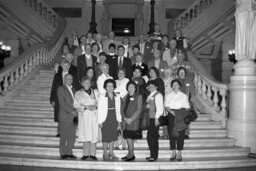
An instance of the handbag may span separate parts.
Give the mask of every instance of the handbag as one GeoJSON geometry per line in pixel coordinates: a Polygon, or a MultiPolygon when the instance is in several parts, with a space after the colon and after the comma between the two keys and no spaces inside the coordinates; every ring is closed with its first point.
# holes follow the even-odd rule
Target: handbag
{"type": "Polygon", "coordinates": [[[184,121],[187,125],[191,123],[191,122],[196,120],[197,118],[198,117],[196,112],[195,111],[193,104],[191,104],[191,108],[189,109],[188,114],[184,119],[184,121]]]}
{"type": "Polygon", "coordinates": [[[76,125],[78,124],[78,116],[74,116],[73,119],[73,124],[76,125]]]}
{"type": "Polygon", "coordinates": [[[149,118],[149,111],[150,110],[146,109],[141,113],[140,124],[140,129],[143,130],[147,130],[150,123],[149,118]]]}
{"type": "Polygon", "coordinates": [[[168,125],[168,116],[162,115],[158,118],[159,124],[159,126],[164,126],[168,125]]]}

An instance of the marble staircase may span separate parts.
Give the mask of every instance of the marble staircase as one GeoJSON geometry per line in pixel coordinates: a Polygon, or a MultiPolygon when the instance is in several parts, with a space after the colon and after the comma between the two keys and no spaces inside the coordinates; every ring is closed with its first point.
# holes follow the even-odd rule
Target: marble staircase
{"type": "MultiPolygon", "coordinates": [[[[102,143],[97,143],[97,153],[98,161],[81,161],[80,158],[82,155],[82,144],[77,142],[75,144],[74,154],[79,158],[76,160],[60,160],[58,146],[59,142],[59,138],[55,137],[57,124],[53,120],[53,109],[49,102],[49,98],[52,81],[54,74],[53,69],[44,67],[39,69],[33,78],[23,85],[24,86],[16,91],[15,95],[9,100],[5,102],[4,107],[0,107],[0,165],[7,165],[31,166],[42,167],[80,169],[113,170],[160,170],[183,169],[197,169],[247,167],[256,166],[256,159],[248,157],[250,149],[235,146],[235,139],[227,138],[227,130],[223,128],[221,122],[211,120],[211,114],[200,114],[197,120],[190,125],[191,130],[190,139],[185,140],[185,148],[183,152],[183,162],[170,162],[169,160],[171,151],[169,149],[169,141],[166,139],[160,139],[159,142],[160,147],[159,158],[156,162],[148,162],[144,159],[149,155],[146,139],[146,131],[143,132],[143,139],[135,141],[135,149],[136,160],[133,162],[113,161],[107,162],[102,160],[102,143]]],[[[127,150],[115,150],[115,154],[119,157],[126,156],[127,150]]],[[[162,130],[160,130],[160,135],[162,134],[162,130]]]]}

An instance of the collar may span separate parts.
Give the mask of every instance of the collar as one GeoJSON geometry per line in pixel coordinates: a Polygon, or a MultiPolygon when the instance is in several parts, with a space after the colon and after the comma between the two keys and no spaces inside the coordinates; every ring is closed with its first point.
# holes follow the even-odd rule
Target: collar
{"type": "Polygon", "coordinates": [[[109,53],[110,56],[114,56],[116,54],[114,53],[109,53]]]}
{"type": "Polygon", "coordinates": [[[91,54],[86,54],[85,52],[85,57],[89,59],[90,57],[91,59],[91,54]]]}
{"type": "MultiPolygon", "coordinates": [[[[106,92],[105,97],[109,97],[108,92],[106,92]]],[[[115,92],[113,92],[113,96],[116,97],[117,96],[115,92]]]]}
{"type": "Polygon", "coordinates": [[[136,66],[142,66],[142,62],[138,63],[136,63],[136,66]]]}

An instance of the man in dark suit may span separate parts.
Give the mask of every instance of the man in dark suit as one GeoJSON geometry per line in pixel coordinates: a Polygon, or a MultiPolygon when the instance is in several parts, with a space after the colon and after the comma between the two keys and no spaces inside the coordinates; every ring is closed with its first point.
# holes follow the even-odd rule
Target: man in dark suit
{"type": "Polygon", "coordinates": [[[77,60],[78,56],[83,55],[85,52],[86,36],[87,35],[82,35],[79,40],[80,41],[80,45],[74,49],[74,54],[73,52],[74,58],[74,60],[72,62],[73,65],[76,66],[77,66],[77,60]]]}
{"type": "Polygon", "coordinates": [[[59,147],[61,159],[65,159],[69,158],[72,159],[76,159],[77,157],[73,155],[72,149],[74,146],[76,134],[76,126],[73,122],[74,117],[77,117],[77,112],[76,112],[74,107],[73,106],[75,89],[72,88],[73,76],[70,74],[68,74],[64,76],[64,85],[60,86],[57,90],[57,94],[59,103],[59,112],[60,132],[60,142],[59,147]]]}
{"type": "Polygon", "coordinates": [[[115,79],[118,79],[117,72],[119,68],[125,68],[126,72],[126,77],[129,79],[133,78],[132,77],[132,69],[131,60],[128,58],[124,57],[124,54],[125,50],[124,46],[120,45],[117,48],[118,57],[114,59],[115,60],[111,63],[114,65],[110,65],[110,69],[112,67],[114,68],[110,71],[114,72],[109,74],[115,79]]]}
{"type": "MultiPolygon", "coordinates": [[[[92,55],[91,54],[91,46],[90,44],[86,44],[85,47],[85,54],[79,56],[77,60],[77,78],[80,83],[81,81],[81,80],[86,73],[85,72],[87,67],[91,66],[95,71],[95,67],[97,63],[97,57],[96,57],[92,55]]],[[[94,75],[95,77],[95,74],[94,75]]]]}
{"type": "MultiPolygon", "coordinates": [[[[73,75],[74,80],[73,82],[73,86],[76,87],[78,83],[78,81],[74,79],[76,78],[75,75],[77,73],[73,73],[70,68],[70,63],[68,61],[64,60],[62,61],[61,62],[61,69],[59,69],[58,73],[55,74],[52,84],[51,92],[50,97],[50,102],[54,108],[54,120],[55,122],[59,122],[59,118],[58,114],[59,108],[59,104],[57,96],[57,91],[58,87],[62,86],[63,84],[63,79],[66,74],[70,74],[73,75]]],[[[60,126],[58,123],[57,132],[56,138],[60,136],[60,126]]]]}
{"type": "Polygon", "coordinates": [[[164,76],[164,69],[168,67],[168,66],[167,62],[162,60],[161,58],[161,54],[160,50],[154,50],[153,54],[154,58],[154,59],[148,62],[148,66],[149,68],[154,67],[155,67],[159,70],[160,76],[162,79],[164,76]]]}

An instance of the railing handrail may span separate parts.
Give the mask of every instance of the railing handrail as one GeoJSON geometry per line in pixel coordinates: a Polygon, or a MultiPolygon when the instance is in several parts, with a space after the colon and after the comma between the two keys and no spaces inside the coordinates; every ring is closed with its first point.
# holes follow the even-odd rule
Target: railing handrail
{"type": "Polygon", "coordinates": [[[188,50],[187,52],[188,58],[188,60],[190,64],[193,68],[196,68],[196,72],[207,81],[207,82],[215,87],[219,88],[220,89],[228,90],[228,86],[226,84],[222,83],[214,78],[205,68],[195,56],[195,55],[192,51],[188,50]]]}
{"type": "Polygon", "coordinates": [[[66,20],[62,18],[58,17],[57,19],[58,23],[59,23],[54,35],[53,36],[49,41],[45,43],[35,44],[33,45],[22,53],[16,60],[9,65],[5,66],[4,68],[0,70],[0,78],[2,78],[9,73],[13,71],[31,57],[31,55],[35,52],[40,48],[44,47],[46,48],[50,48],[54,46],[54,44],[56,44],[63,32],[65,28],[66,24],[66,20]]]}

